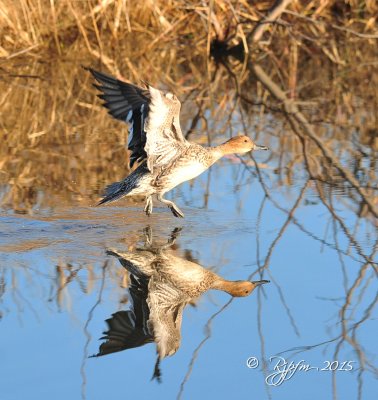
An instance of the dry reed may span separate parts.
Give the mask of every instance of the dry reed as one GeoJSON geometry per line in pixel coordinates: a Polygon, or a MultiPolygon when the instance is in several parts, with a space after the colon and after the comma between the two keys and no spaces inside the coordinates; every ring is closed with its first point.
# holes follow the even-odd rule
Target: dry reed
{"type": "MultiPolygon", "coordinates": [[[[134,82],[146,80],[163,88],[168,86],[183,100],[184,126],[188,134],[205,143],[228,135],[243,126],[261,137],[260,130],[268,131],[271,138],[277,138],[279,145],[274,150],[282,185],[289,183],[296,169],[304,160],[300,142],[282,117],[276,100],[270,96],[246,66],[246,51],[268,71],[271,77],[284,87],[292,101],[302,100],[297,104],[306,112],[318,135],[333,149],[337,149],[340,159],[356,163],[354,173],[365,187],[376,186],[376,158],[374,154],[378,147],[378,123],[376,111],[378,105],[377,40],[376,16],[377,6],[374,1],[293,1],[276,22],[267,24],[259,42],[255,44],[248,42],[258,23],[267,13],[273,2],[220,1],[207,3],[172,1],[125,2],[120,0],[96,1],[2,1],[0,5],[0,48],[1,60],[0,101],[1,113],[0,182],[2,186],[2,204],[20,212],[30,212],[39,200],[38,193],[50,194],[41,201],[54,203],[54,194],[71,202],[92,203],[106,182],[121,178],[127,173],[126,127],[110,119],[95,98],[91,79],[80,65],[89,65],[134,82]],[[369,167],[364,163],[366,148],[372,150],[368,155],[369,167]],[[269,122],[273,112],[276,124],[269,122]]],[[[310,163],[316,176],[326,181],[342,185],[330,165],[323,161],[320,149],[310,144],[310,163]]]]}

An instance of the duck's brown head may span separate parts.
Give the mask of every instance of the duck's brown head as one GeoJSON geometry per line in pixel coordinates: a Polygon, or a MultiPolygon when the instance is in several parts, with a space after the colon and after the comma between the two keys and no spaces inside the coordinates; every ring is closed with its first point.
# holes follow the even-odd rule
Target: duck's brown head
{"type": "Polygon", "coordinates": [[[268,150],[268,147],[255,144],[249,137],[244,135],[239,135],[241,136],[236,136],[232,138],[223,144],[223,147],[225,154],[236,153],[246,153],[255,150],[268,150]]]}
{"type": "Polygon", "coordinates": [[[266,280],[262,280],[260,281],[251,282],[249,281],[239,281],[233,282],[233,284],[228,286],[226,289],[227,292],[234,297],[245,297],[250,295],[254,289],[258,286],[270,282],[266,280]]]}

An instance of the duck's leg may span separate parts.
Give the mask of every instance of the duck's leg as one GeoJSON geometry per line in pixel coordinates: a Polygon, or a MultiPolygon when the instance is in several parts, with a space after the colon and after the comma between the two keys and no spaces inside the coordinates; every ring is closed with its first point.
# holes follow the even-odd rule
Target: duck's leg
{"type": "Polygon", "coordinates": [[[159,201],[160,201],[168,206],[175,217],[177,217],[184,218],[184,214],[173,202],[163,198],[163,195],[159,194],[157,197],[159,201]]]}
{"type": "Polygon", "coordinates": [[[145,208],[144,206],[144,211],[148,217],[152,213],[153,205],[152,198],[151,196],[147,196],[146,199],[145,208]]]}
{"type": "Polygon", "coordinates": [[[149,224],[143,231],[143,232],[145,236],[145,246],[151,246],[152,244],[152,239],[153,235],[152,233],[152,229],[149,224]]]}

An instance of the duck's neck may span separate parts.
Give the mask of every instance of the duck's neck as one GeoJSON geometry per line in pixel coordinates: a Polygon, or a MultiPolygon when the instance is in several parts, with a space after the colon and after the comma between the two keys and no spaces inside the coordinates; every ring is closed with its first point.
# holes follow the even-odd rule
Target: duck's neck
{"type": "Polygon", "coordinates": [[[211,287],[211,289],[219,290],[224,291],[232,295],[237,287],[238,283],[233,281],[229,281],[219,277],[216,278],[218,279],[215,279],[211,287]]]}
{"type": "Polygon", "coordinates": [[[236,151],[229,146],[227,142],[220,145],[216,146],[210,148],[214,161],[215,162],[225,155],[230,154],[232,154],[236,151]]]}

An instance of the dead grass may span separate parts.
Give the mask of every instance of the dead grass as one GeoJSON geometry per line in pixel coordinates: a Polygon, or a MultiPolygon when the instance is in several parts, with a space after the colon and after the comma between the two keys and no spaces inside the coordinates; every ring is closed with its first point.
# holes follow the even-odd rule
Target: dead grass
{"type": "MultiPolygon", "coordinates": [[[[378,148],[378,122],[376,112],[378,105],[377,3],[373,1],[294,1],[277,22],[270,25],[258,45],[247,46],[250,34],[271,5],[272,1],[216,1],[212,9],[197,2],[167,1],[125,2],[120,0],[96,1],[18,1],[0,0],[0,104],[2,117],[0,121],[0,179],[3,205],[21,212],[29,212],[40,200],[40,193],[58,194],[68,201],[89,202],[94,200],[105,183],[123,177],[127,172],[126,127],[108,117],[95,96],[91,78],[80,66],[89,65],[134,82],[146,80],[160,87],[172,89],[183,102],[183,123],[187,133],[203,143],[210,143],[240,131],[255,132],[255,136],[277,138],[279,145],[273,155],[281,172],[282,185],[292,180],[293,166],[304,162],[300,144],[276,110],[277,104],[250,72],[245,61],[246,50],[269,71],[273,79],[281,84],[293,101],[300,100],[300,105],[325,141],[339,151],[340,157],[351,160],[362,159],[366,146],[371,148],[370,161],[375,166],[374,150],[378,148]]],[[[319,175],[330,180],[333,175],[329,167],[325,168],[318,150],[314,146],[311,150],[313,162],[318,164],[319,175]]],[[[355,173],[367,184],[376,177],[362,161],[355,173]]],[[[44,196],[45,203],[51,196],[44,196]]]]}

